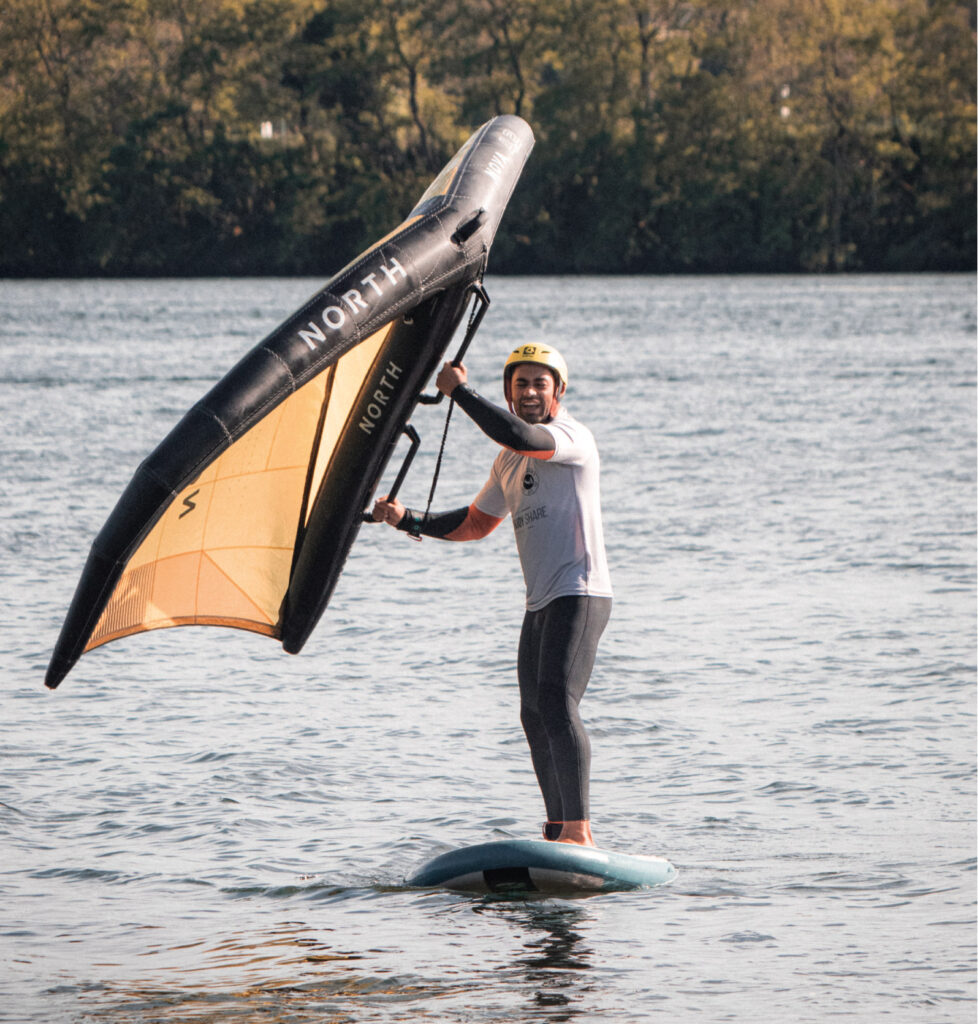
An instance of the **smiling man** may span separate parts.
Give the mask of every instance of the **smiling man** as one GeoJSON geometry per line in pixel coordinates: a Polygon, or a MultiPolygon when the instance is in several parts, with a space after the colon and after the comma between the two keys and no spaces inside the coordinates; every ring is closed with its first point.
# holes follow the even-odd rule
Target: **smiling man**
{"type": "Polygon", "coordinates": [[[601,527],[598,451],[590,431],[567,414],[561,403],[568,381],[567,365],[554,347],[523,344],[508,356],[502,375],[508,411],[488,401],[468,385],[466,368],[445,363],[435,382],[500,448],[487,482],[469,507],[425,516],[406,508],[398,501],[378,500],[372,516],[409,533],[459,541],[483,538],[510,513],[527,590],[526,611],[518,651],[521,719],[548,814],[543,836],[562,842],[592,845],[589,804],[590,746],[578,709],[593,667],[598,642],[611,614],[612,594],[601,527]]]}

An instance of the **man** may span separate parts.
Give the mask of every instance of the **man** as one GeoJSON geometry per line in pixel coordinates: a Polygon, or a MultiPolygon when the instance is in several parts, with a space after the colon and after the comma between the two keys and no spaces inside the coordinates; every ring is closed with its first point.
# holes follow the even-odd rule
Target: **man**
{"type": "Polygon", "coordinates": [[[411,534],[461,541],[483,538],[510,513],[527,589],[526,613],[519,642],[518,665],[522,722],[547,811],[546,839],[593,846],[589,817],[590,743],[577,709],[592,671],[598,641],[611,613],[612,594],[601,529],[598,454],[592,434],[565,412],[561,404],[568,380],[567,366],[557,350],[545,345],[523,345],[510,354],[504,366],[504,392],[510,412],[491,403],[468,386],[466,368],[445,363],[435,382],[502,450],[495,459],[489,479],[470,507],[424,516],[385,498],[375,502],[373,516],[411,534]]]}

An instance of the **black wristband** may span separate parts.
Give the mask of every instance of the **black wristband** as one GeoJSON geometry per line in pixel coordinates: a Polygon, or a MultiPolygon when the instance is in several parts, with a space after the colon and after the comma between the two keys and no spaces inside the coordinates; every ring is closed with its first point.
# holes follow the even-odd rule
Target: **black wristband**
{"type": "Polygon", "coordinates": [[[423,516],[410,509],[406,509],[404,515],[396,526],[397,529],[407,533],[411,536],[416,538],[420,537],[423,520],[423,516]]]}
{"type": "Polygon", "coordinates": [[[468,506],[449,511],[426,514],[407,509],[396,528],[416,539],[426,536],[441,539],[445,538],[464,522],[468,514],[468,506]]]}

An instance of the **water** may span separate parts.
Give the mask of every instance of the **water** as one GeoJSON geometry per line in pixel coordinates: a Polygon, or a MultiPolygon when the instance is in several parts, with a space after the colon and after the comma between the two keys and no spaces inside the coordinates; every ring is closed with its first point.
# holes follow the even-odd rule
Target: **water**
{"type": "MultiPolygon", "coordinates": [[[[84,656],[57,693],[45,692],[41,677],[91,541],[139,460],[223,371],[319,286],[312,280],[0,283],[0,408],[3,420],[0,591],[0,1020],[39,1022],[561,1021],[972,1022],[975,1012],[975,279],[969,276],[831,278],[489,279],[493,305],[468,360],[475,386],[494,394],[502,357],[515,343],[539,337],[560,345],[571,365],[570,409],[593,428],[602,451],[605,524],[617,600],[584,708],[594,744],[593,825],[603,846],[668,855],[681,875],[663,890],[580,899],[505,900],[406,890],[401,880],[426,857],[463,843],[535,834],[543,814],[517,720],[514,664],[522,585],[508,525],[477,545],[418,544],[383,527],[364,527],[326,616],[301,656],[288,657],[268,639],[210,629],[172,630],[131,638],[84,656]]],[[[460,413],[454,418],[435,508],[466,504],[482,483],[494,450],[460,413]]],[[[444,411],[424,408],[414,417],[425,442],[402,497],[424,507],[444,411]]]]}

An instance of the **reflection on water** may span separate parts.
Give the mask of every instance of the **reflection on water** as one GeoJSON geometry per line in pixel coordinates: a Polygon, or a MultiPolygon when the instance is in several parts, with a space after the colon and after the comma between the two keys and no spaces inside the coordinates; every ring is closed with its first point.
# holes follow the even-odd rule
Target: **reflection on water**
{"type": "Polygon", "coordinates": [[[262,932],[229,934],[213,945],[200,939],[170,947],[149,945],[139,954],[142,960],[159,960],[148,973],[125,984],[110,982],[76,991],[86,1009],[86,1019],[102,1021],[156,1020],[176,1024],[203,1024],[210,1021],[355,1021],[383,1019],[397,1006],[404,1006],[405,1019],[415,1019],[410,1005],[434,1003],[452,1012],[464,1010],[469,1020],[499,1020],[480,994],[479,977],[495,990],[508,990],[513,1007],[524,1006],[519,1018],[532,1019],[537,1011],[546,1010],[546,1020],[560,1022],[588,1016],[587,997],[598,983],[591,973],[593,953],[584,936],[592,915],[586,910],[562,901],[488,897],[476,898],[450,896],[450,915],[484,920],[490,931],[502,923],[513,935],[511,959],[503,960],[495,950],[486,950],[486,963],[475,979],[452,983],[382,964],[384,949],[346,950],[331,943],[329,930],[287,920],[262,932]]]}
{"type": "Polygon", "coordinates": [[[508,918],[521,933],[523,947],[528,953],[515,959],[514,969],[523,975],[523,986],[531,1000],[530,1010],[535,1007],[563,1008],[564,1012],[548,1014],[547,1020],[569,1021],[587,1011],[573,1006],[594,982],[585,976],[591,967],[591,952],[583,936],[588,917],[587,912],[571,907],[534,904],[517,910],[508,918]]]}
{"type": "Polygon", "coordinates": [[[175,961],[125,985],[107,984],[100,993],[88,993],[93,1002],[88,1012],[101,1021],[127,1020],[137,1013],[180,1024],[202,1021],[277,1021],[322,1019],[322,1014],[336,1011],[335,1001],[344,1007],[343,1016],[331,1019],[361,1019],[345,1016],[359,1006],[413,999],[417,994],[438,995],[438,986],[424,979],[395,974],[372,974],[357,964],[371,959],[370,953],[339,949],[324,940],[322,930],[298,923],[283,922],[268,931],[251,934],[230,934],[212,947],[201,941],[170,948],[149,948],[142,956],[175,961]]]}

